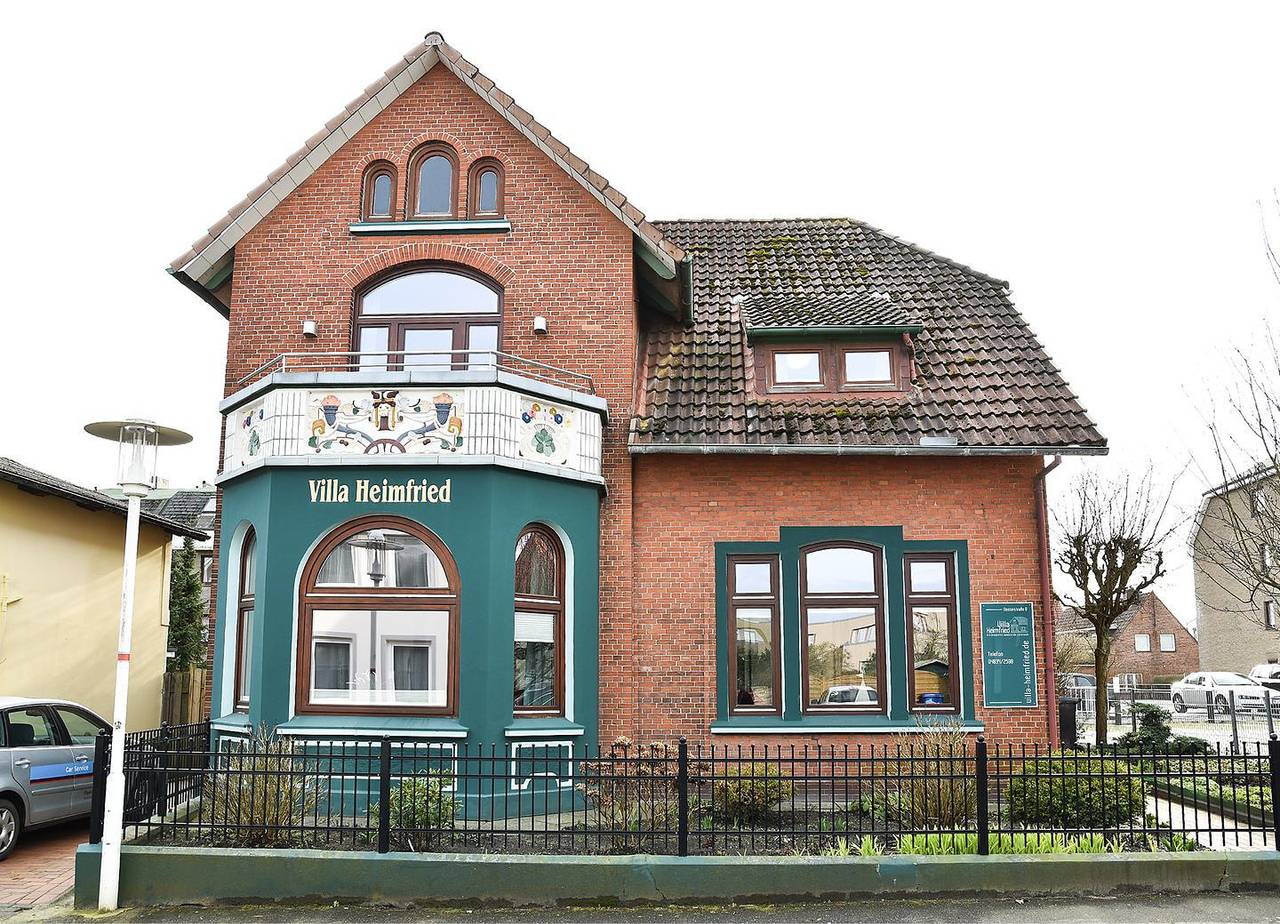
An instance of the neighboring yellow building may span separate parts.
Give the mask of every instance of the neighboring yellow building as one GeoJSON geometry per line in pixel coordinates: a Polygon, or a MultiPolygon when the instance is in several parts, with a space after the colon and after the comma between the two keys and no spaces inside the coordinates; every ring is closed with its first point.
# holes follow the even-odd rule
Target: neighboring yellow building
{"type": "MultiPolygon", "coordinates": [[[[81,703],[109,720],[112,714],[125,528],[125,503],[0,457],[0,695],[58,698],[81,703]]],[[[140,525],[127,727],[132,730],[159,726],[166,656],[171,548],[173,535],[201,538],[205,535],[179,522],[144,513],[140,525]]]]}

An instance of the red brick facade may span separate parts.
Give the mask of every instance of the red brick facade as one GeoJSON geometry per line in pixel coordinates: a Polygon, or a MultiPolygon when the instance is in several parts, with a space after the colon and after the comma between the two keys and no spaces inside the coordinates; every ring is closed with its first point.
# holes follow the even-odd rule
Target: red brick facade
{"type": "MultiPolygon", "coordinates": [[[[633,235],[592,196],[443,67],[436,67],[358,133],[236,245],[225,391],[235,391],[244,375],[282,352],[350,350],[354,288],[384,269],[410,261],[439,260],[471,267],[495,278],[505,288],[503,351],[588,374],[610,407],[602,467],[608,490],[601,511],[600,652],[601,742],[621,733],[642,738],[706,734],[715,712],[715,591],[713,547],[716,541],[776,539],[779,526],[902,525],[908,539],[961,539],[968,542],[976,644],[977,603],[1027,599],[1042,609],[1033,479],[1043,463],[1039,457],[630,456],[626,434],[636,398],[640,314],[634,285],[633,235]],[[478,157],[496,157],[505,169],[505,212],[514,230],[504,233],[364,236],[348,232],[359,217],[362,170],[376,158],[392,162],[400,176],[394,218],[403,218],[405,173],[412,151],[428,140],[445,140],[457,151],[461,178],[478,157]],[[549,319],[550,336],[538,338],[531,331],[535,314],[549,319]],[[303,338],[302,320],[318,321],[319,337],[303,338]]],[[[1042,739],[1048,731],[1044,676],[1040,676],[1041,708],[982,711],[980,673],[976,668],[978,716],[1001,739],[1042,739]]],[[[824,744],[856,739],[850,736],[823,735],[824,744]]],[[[771,735],[771,745],[793,739],[771,735]]]]}
{"type": "MultiPolygon", "coordinates": [[[[1108,679],[1127,674],[1136,674],[1140,683],[1169,682],[1201,669],[1198,641],[1154,593],[1145,593],[1137,605],[1137,611],[1117,635],[1113,643],[1112,656],[1108,679]],[[1160,634],[1173,635],[1175,650],[1170,652],[1160,650],[1160,634]],[[1136,637],[1140,633],[1148,636],[1151,651],[1139,652],[1136,647],[1136,637]]],[[[1072,669],[1093,676],[1094,666],[1090,661],[1072,669]]]]}

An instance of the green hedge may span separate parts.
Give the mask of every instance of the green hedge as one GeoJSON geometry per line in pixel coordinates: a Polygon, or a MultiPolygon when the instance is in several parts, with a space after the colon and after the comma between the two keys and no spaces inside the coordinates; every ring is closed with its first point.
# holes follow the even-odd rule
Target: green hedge
{"type": "Polygon", "coordinates": [[[1142,778],[1129,776],[1133,771],[1127,762],[1063,754],[1027,762],[1007,780],[1004,796],[1009,820],[1016,824],[1071,828],[1116,828],[1144,815],[1147,784],[1142,778]]]}

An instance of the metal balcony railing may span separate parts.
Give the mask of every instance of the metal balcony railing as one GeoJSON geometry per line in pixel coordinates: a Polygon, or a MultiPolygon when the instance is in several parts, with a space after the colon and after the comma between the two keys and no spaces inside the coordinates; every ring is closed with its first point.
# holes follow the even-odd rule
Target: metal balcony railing
{"type": "Polygon", "coordinates": [[[486,350],[436,350],[432,351],[326,352],[295,352],[280,354],[239,379],[237,387],[243,387],[274,373],[297,372],[369,372],[392,371],[435,372],[500,370],[537,381],[589,394],[595,394],[592,376],[500,351],[486,350]]]}

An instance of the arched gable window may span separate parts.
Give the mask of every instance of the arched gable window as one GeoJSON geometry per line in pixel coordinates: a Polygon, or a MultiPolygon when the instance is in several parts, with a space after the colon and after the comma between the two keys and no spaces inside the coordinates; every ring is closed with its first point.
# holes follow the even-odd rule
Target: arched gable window
{"type": "Polygon", "coordinates": [[[416,150],[409,163],[409,181],[407,216],[413,218],[456,218],[458,161],[452,148],[442,142],[432,142],[416,150]]]}
{"type": "Polygon", "coordinates": [[[525,528],[518,538],[515,548],[514,712],[518,715],[562,715],[564,710],[565,562],[563,548],[557,535],[546,526],[535,524],[525,528]]]}
{"type": "Polygon", "coordinates": [[[376,713],[456,715],[459,582],[455,563],[442,541],[422,525],[400,517],[370,516],[347,522],[321,542],[303,569],[297,652],[296,709],[298,713],[355,714],[376,713]]]}
{"type": "Polygon", "coordinates": [[[504,199],[504,177],[501,164],[493,158],[485,158],[475,162],[470,169],[468,183],[468,215],[473,218],[491,218],[503,216],[505,210],[504,199]]]}
{"type": "Polygon", "coordinates": [[[803,641],[804,709],[810,712],[837,712],[884,713],[886,705],[883,556],[877,547],[841,540],[801,549],[800,566],[801,637],[803,641]]]}
{"type": "Polygon", "coordinates": [[[361,220],[390,220],[393,216],[393,207],[395,188],[395,172],[392,165],[384,161],[377,161],[370,165],[365,172],[362,188],[361,220]]]}
{"type": "Polygon", "coordinates": [[[250,703],[251,687],[253,625],[256,593],[256,534],[251,526],[244,536],[241,543],[240,576],[237,594],[235,633],[236,644],[234,682],[235,697],[234,704],[235,711],[247,711],[250,703]]]}
{"type": "Polygon", "coordinates": [[[418,266],[382,277],[357,294],[353,346],[360,356],[361,369],[381,369],[413,366],[437,369],[460,369],[492,366],[501,341],[502,293],[496,283],[478,274],[454,266],[418,266]],[[387,356],[387,351],[407,354],[387,356]]]}

